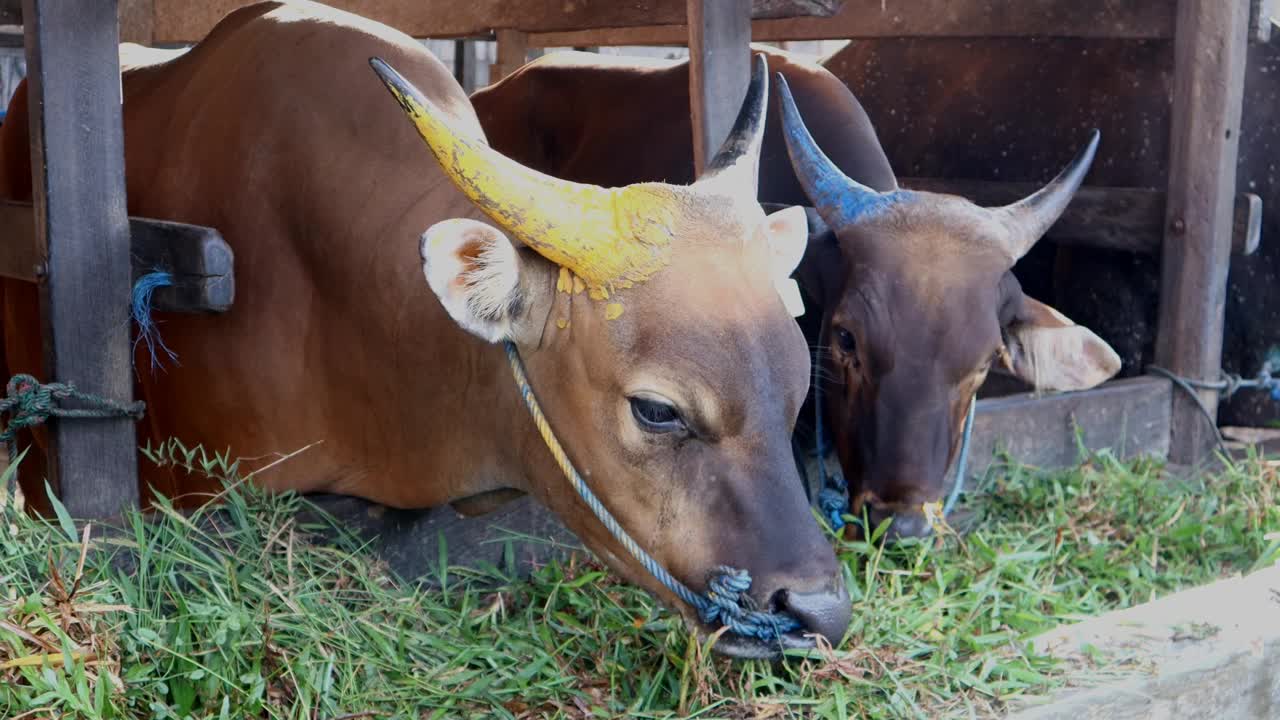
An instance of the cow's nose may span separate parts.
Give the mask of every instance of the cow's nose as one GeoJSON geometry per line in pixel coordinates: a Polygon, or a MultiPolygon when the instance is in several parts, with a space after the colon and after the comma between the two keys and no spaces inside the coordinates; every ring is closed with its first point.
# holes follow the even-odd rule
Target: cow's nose
{"type": "Polygon", "coordinates": [[[803,625],[801,632],[820,634],[830,642],[833,647],[839,645],[851,621],[852,608],[849,594],[845,582],[839,577],[828,589],[810,592],[800,592],[789,590],[781,590],[775,597],[775,609],[787,612],[803,625]]]}
{"type": "Polygon", "coordinates": [[[872,503],[868,503],[868,511],[867,515],[870,525],[869,530],[873,530],[881,524],[886,519],[892,518],[892,522],[886,530],[882,539],[886,542],[892,542],[907,538],[921,538],[929,536],[932,531],[932,525],[923,512],[896,512],[892,510],[879,507],[872,503]]]}

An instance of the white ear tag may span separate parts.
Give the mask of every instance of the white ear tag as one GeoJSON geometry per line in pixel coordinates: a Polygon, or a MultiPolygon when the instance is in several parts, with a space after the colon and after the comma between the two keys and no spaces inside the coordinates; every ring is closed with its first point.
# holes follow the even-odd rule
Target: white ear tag
{"type": "Polygon", "coordinates": [[[786,278],[775,281],[776,288],[788,312],[794,317],[799,317],[804,314],[805,309],[802,297],[796,281],[790,278],[786,278]]]}

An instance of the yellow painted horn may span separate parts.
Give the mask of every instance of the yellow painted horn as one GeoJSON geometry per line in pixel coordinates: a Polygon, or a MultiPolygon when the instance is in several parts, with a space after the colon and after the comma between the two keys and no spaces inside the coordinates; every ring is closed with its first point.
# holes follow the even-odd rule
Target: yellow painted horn
{"type": "Polygon", "coordinates": [[[413,123],[448,177],[476,206],[526,246],[581,277],[595,296],[606,296],[611,288],[629,287],[646,279],[669,262],[671,234],[678,201],[674,189],[658,184],[644,184],[612,189],[558,179],[525,167],[489,147],[483,138],[463,135],[449,126],[442,113],[412,84],[380,58],[370,58],[370,64],[413,123]]]}

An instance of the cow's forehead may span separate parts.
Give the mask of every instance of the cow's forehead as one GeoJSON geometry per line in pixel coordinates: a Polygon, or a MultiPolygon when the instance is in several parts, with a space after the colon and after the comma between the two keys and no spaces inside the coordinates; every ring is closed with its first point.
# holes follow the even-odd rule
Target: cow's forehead
{"type": "Polygon", "coordinates": [[[915,192],[910,202],[898,203],[873,216],[841,229],[837,233],[843,256],[852,263],[878,268],[885,274],[907,278],[924,277],[936,284],[963,285],[970,282],[996,280],[1011,265],[1006,248],[1008,227],[991,211],[958,197],[915,192]]]}

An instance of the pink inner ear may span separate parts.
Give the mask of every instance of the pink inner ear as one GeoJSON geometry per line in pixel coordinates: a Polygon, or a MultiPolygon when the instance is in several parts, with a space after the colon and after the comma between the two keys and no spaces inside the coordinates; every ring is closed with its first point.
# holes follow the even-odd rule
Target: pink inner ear
{"type": "Polygon", "coordinates": [[[458,275],[466,275],[478,270],[480,265],[479,258],[486,248],[484,240],[480,239],[465,239],[455,250],[455,255],[460,263],[463,265],[463,271],[458,275]]]}

